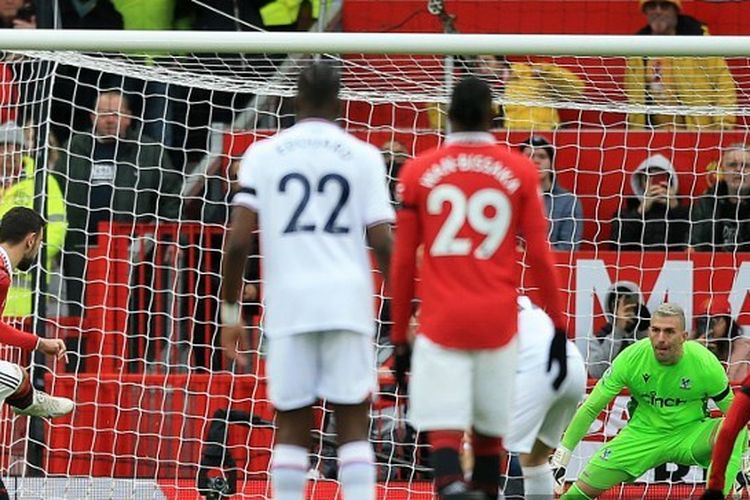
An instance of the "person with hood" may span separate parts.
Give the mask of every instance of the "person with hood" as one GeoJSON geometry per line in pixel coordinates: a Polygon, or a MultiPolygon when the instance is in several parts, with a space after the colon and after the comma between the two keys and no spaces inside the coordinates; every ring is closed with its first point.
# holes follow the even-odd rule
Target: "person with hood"
{"type": "Polygon", "coordinates": [[[605,302],[605,312],[609,321],[602,328],[593,334],[593,338],[588,339],[586,353],[586,363],[589,375],[597,379],[601,378],[612,362],[624,349],[636,341],[648,336],[651,316],[649,310],[643,303],[639,288],[636,284],[628,281],[620,281],[613,284],[608,291],[605,302]]]}
{"type": "Polygon", "coordinates": [[[689,223],[690,217],[689,208],[679,204],[677,195],[678,187],[678,179],[673,164],[661,154],[656,154],[645,159],[636,169],[631,176],[630,183],[636,198],[627,201],[627,205],[615,215],[612,226],[611,239],[615,248],[620,250],[649,251],[684,250],[690,228],[689,223]]]}
{"type": "Polygon", "coordinates": [[[545,213],[550,225],[548,236],[550,243],[555,250],[576,250],[583,237],[583,212],[580,203],[574,194],[561,187],[555,180],[554,164],[555,148],[547,139],[541,136],[532,136],[521,143],[519,147],[520,151],[535,163],[539,171],[539,180],[544,202],[545,213]]]}
{"type": "Polygon", "coordinates": [[[691,247],[698,251],[723,251],[727,252],[750,251],[750,168],[750,150],[746,144],[734,144],[724,149],[719,166],[721,179],[696,200],[693,206],[691,217],[693,223],[690,242],[691,247]]]}
{"type": "Polygon", "coordinates": [[[705,343],[707,348],[711,351],[727,369],[727,374],[730,381],[738,382],[744,379],[750,372],[750,338],[743,335],[743,330],[733,317],[730,304],[726,297],[718,296],[707,300],[701,313],[696,317],[694,338],[705,343]]]}
{"type": "MultiPolygon", "coordinates": [[[[624,86],[630,104],[653,106],[714,106],[718,108],[733,108],[736,104],[736,87],[725,60],[721,57],[630,57],[627,62],[624,86]]],[[[682,4],[681,0],[639,0],[641,9],[649,24],[636,33],[640,35],[671,36],[677,35],[694,36],[708,36],[708,27],[696,19],[681,13],[682,4]]],[[[645,126],[694,129],[705,128],[732,128],[736,120],[735,116],[726,114],[708,115],[685,115],[630,113],[628,121],[631,126],[640,127],[645,126]]]]}

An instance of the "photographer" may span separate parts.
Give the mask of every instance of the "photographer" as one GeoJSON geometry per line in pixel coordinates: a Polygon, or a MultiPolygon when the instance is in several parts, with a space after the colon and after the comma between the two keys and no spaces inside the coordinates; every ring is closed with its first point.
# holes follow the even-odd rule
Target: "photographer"
{"type": "Polygon", "coordinates": [[[673,164],[660,153],[649,157],[640,164],[631,176],[631,186],[636,197],[627,201],[627,205],[613,219],[611,238],[615,249],[623,250],[644,251],[684,250],[689,232],[689,208],[678,203],[678,181],[673,164]]]}
{"type": "Polygon", "coordinates": [[[614,359],[627,347],[636,341],[646,337],[651,317],[647,307],[642,303],[640,293],[637,286],[633,283],[625,281],[621,281],[612,285],[606,297],[605,312],[609,320],[607,324],[593,335],[589,340],[586,355],[586,362],[589,374],[593,378],[601,378],[614,359]]]}

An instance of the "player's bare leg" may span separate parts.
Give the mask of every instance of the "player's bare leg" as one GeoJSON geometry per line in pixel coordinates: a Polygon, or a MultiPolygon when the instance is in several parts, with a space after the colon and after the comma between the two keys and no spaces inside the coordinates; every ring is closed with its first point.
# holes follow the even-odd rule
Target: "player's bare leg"
{"type": "Polygon", "coordinates": [[[375,490],[376,474],[373,450],[368,440],[370,423],[369,414],[370,401],[368,400],[356,405],[333,405],[337,426],[337,434],[339,446],[338,453],[341,464],[339,476],[341,481],[345,500],[370,500],[375,498],[375,490]]]}
{"type": "Polygon", "coordinates": [[[554,478],[552,470],[549,464],[549,458],[554,450],[541,441],[537,439],[534,444],[530,453],[520,455],[520,462],[523,472],[524,490],[526,495],[552,496],[554,489],[554,478]]]}
{"type": "Polygon", "coordinates": [[[276,419],[277,429],[271,469],[275,500],[301,500],[304,496],[306,481],[306,476],[309,464],[308,453],[310,442],[310,432],[313,421],[312,407],[308,406],[300,409],[277,412],[276,419]]]}

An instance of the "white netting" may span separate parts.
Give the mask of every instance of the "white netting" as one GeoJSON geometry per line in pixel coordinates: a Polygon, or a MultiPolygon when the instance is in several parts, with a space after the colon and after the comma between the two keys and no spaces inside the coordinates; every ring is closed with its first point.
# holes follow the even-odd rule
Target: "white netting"
{"type": "MultiPolygon", "coordinates": [[[[237,157],[254,141],[293,123],[291,98],[298,69],[308,60],[265,56],[147,56],[60,52],[20,52],[5,60],[4,120],[14,119],[35,133],[35,141],[22,144],[19,151],[36,161],[36,180],[59,185],[66,222],[49,231],[45,322],[37,315],[30,326],[67,339],[72,354],[69,364],[46,362],[35,369],[37,383],[54,393],[71,397],[79,404],[73,416],[43,423],[3,418],[3,472],[8,489],[23,498],[191,498],[222,470],[242,498],[269,496],[268,467],[273,436],[273,413],[266,395],[258,292],[262,294],[258,253],[249,263],[245,289],[246,315],[253,317],[251,367],[245,374],[223,360],[218,347],[217,311],[221,254],[237,157]]],[[[690,219],[689,210],[719,178],[715,165],[728,145],[747,142],[748,58],[730,58],[724,68],[717,61],[662,58],[660,77],[649,60],[601,57],[497,58],[490,73],[476,57],[453,58],[448,75],[444,56],[351,56],[334,58],[343,68],[344,125],[354,134],[384,149],[392,180],[401,161],[440,143],[444,137],[446,84],[470,72],[485,75],[497,96],[498,122],[497,138],[517,148],[531,136],[519,126],[533,122],[534,132],[554,145],[555,183],[576,195],[582,212],[558,213],[565,196],[555,191],[548,196],[553,216],[569,224],[570,233],[557,239],[558,249],[576,244],[578,250],[557,252],[571,330],[594,372],[606,366],[625,341],[595,334],[607,324],[609,289],[635,283],[649,309],[665,298],[682,304],[692,319],[712,296],[727,298],[737,324],[746,324],[745,297],[748,286],[744,204],[737,204],[734,223],[702,252],[682,253],[704,222],[690,219]],[[685,210],[674,221],[682,224],[674,239],[637,228],[636,241],[624,241],[622,222],[643,223],[637,207],[644,202],[630,180],[638,165],[661,154],[677,180],[675,198],[685,210]],[[680,130],[644,128],[650,117],[668,116],[656,124],[677,123],[680,130]],[[734,88],[731,99],[716,85],[718,74],[729,75],[734,88]],[[692,86],[669,87],[689,69],[692,86]]],[[[378,478],[391,498],[429,498],[430,484],[424,442],[404,423],[404,398],[395,396],[388,366],[388,310],[381,294],[377,292],[380,395],[373,408],[372,439],[378,454],[378,478]]],[[[314,498],[332,498],[336,489],[335,426],[327,410],[320,408],[311,464],[314,498]]],[[[672,466],[648,475],[646,482],[617,491],[654,498],[689,495],[702,474],[668,473],[672,466]]],[[[626,420],[623,398],[618,398],[607,422],[600,421],[577,453],[570,472],[574,475],[602,438],[611,438],[626,420]]],[[[747,369],[748,359],[719,349],[735,375],[747,369]]],[[[711,206],[708,222],[732,219],[732,213],[711,206]]],[[[30,178],[35,168],[5,176],[30,178]]],[[[49,216],[59,208],[48,195],[49,216]]],[[[733,175],[727,161],[723,180],[733,175]]],[[[628,323],[624,336],[635,336],[628,323]]]]}

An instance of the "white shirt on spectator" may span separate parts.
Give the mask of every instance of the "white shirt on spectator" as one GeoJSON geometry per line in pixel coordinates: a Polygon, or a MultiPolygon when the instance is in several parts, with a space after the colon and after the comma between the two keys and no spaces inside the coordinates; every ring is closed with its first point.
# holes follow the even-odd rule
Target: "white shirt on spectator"
{"type": "Polygon", "coordinates": [[[265,302],[265,332],[270,338],[303,333],[330,330],[349,330],[372,336],[375,330],[372,270],[365,237],[366,227],[394,220],[394,214],[389,200],[384,161],[376,148],[348,134],[332,122],[308,118],[269,139],[254,143],[244,154],[238,174],[240,189],[233,202],[258,212],[265,302]]]}

